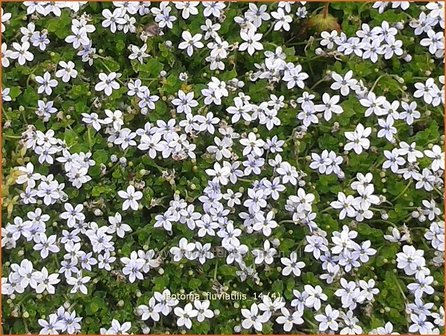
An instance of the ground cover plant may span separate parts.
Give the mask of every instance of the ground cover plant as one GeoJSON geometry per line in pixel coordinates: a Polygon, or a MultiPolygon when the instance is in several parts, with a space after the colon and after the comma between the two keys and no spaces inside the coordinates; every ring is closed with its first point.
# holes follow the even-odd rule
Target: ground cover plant
{"type": "Polygon", "coordinates": [[[337,334],[444,333],[444,222],[443,218],[444,158],[444,2],[247,3],[243,2],[28,2],[2,3],[2,283],[2,328],[4,334],[43,334],[250,333],[337,334]]]}

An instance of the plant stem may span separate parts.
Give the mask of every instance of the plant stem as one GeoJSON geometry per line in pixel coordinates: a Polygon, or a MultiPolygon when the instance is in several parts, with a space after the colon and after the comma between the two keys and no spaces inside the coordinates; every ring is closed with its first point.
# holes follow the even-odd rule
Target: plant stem
{"type": "Polygon", "coordinates": [[[326,2],[323,10],[323,18],[325,19],[327,17],[328,13],[329,6],[329,2],[326,2]]]}
{"type": "Polygon", "coordinates": [[[218,263],[218,259],[217,257],[214,271],[214,281],[218,280],[217,279],[218,263]]]}
{"type": "Polygon", "coordinates": [[[4,133],[3,138],[14,139],[21,139],[22,137],[23,136],[13,135],[5,135],[4,133]]]}
{"type": "Polygon", "coordinates": [[[404,189],[390,202],[394,203],[397,200],[403,195],[405,194],[405,193],[412,184],[412,179],[411,179],[404,189]]]}
{"type": "Polygon", "coordinates": [[[87,131],[88,143],[90,151],[92,149],[91,134],[91,127],[87,127],[87,131]]]}
{"type": "Polygon", "coordinates": [[[326,79],[328,78],[324,77],[323,78],[314,84],[310,89],[310,90],[314,90],[315,87],[324,82],[328,80],[326,79]]]}

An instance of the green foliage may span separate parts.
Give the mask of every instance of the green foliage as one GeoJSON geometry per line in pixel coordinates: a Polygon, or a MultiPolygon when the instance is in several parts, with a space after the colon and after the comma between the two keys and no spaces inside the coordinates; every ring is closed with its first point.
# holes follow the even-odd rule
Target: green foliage
{"type": "MultiPolygon", "coordinates": [[[[47,317],[66,302],[83,319],[81,333],[97,334],[100,327],[108,327],[113,319],[121,321],[137,321],[134,307],[147,303],[154,292],[169,288],[172,293],[235,291],[246,295],[246,301],[213,300],[210,307],[219,313],[215,318],[194,324],[187,332],[194,334],[232,334],[241,321],[240,309],[259,301],[259,293],[275,293],[291,302],[295,288],[302,292],[304,285],[322,286],[333,307],[341,307],[339,298],[333,294],[336,289],[319,278],[323,271],[310,253],[304,252],[308,228],[294,224],[285,208],[287,196],[297,194],[294,186],[288,185],[280,199],[270,204],[279,225],[271,238],[279,240],[278,252],[287,258],[294,251],[306,265],[300,277],[282,276],[279,261],[271,267],[256,266],[251,255],[246,256],[246,265],[258,267],[259,283],[251,279],[240,281],[236,264],[227,265],[223,256],[203,264],[183,260],[175,263],[165,256],[160,270],[152,270],[143,280],[132,284],[120,277],[120,258],[146,246],[166,256],[170,247],[177,246],[181,236],[190,240],[197,236],[184,225],[174,225],[172,233],[154,227],[155,216],[164,212],[175,195],[195,204],[209,181],[205,171],[216,162],[204,149],[213,143],[213,136],[200,136],[192,141],[200,149],[195,160],[153,159],[133,146],[126,149],[108,145],[107,136],[81,121],[83,113],[96,113],[103,116],[105,109],[123,110],[126,125],[141,127],[146,123],[178,117],[170,103],[178,91],[194,92],[197,99],[213,75],[225,82],[237,77],[247,85],[242,90],[256,103],[267,101],[272,94],[285,96],[286,104],[279,114],[281,125],[275,134],[286,141],[282,157],[307,175],[305,189],[316,196],[313,211],[317,213],[316,224],[330,235],[345,225],[357,231],[361,241],[369,240],[378,251],[368,264],[345,276],[350,279],[375,279],[381,291],[370,305],[370,311],[359,309],[355,311],[365,332],[391,321],[395,331],[406,331],[408,320],[404,311],[409,293],[406,287],[414,279],[407,279],[395,266],[395,255],[402,250],[400,244],[387,242],[383,237],[391,228],[406,225],[412,233],[411,244],[424,251],[426,260],[432,260],[435,254],[423,237],[429,224],[422,226],[411,215],[424,200],[436,199],[438,204],[442,203],[441,190],[429,192],[415,188],[415,181],[408,182],[382,168],[384,150],[392,150],[394,145],[377,136],[377,118],[364,118],[365,109],[353,94],[343,97],[340,104],[344,112],[327,122],[321,118],[317,127],[311,126],[302,138],[297,137],[299,105],[294,102],[304,90],[295,88],[288,90],[284,82],[272,87],[267,80],[250,81],[249,76],[264,59],[262,52],[252,55],[234,50],[225,62],[225,70],[210,70],[205,58],[209,55],[206,46],[189,57],[183,51],[167,46],[166,40],[177,46],[185,29],[197,34],[205,20],[202,12],[188,21],[178,19],[164,35],[149,38],[145,43],[149,57],[142,63],[128,59],[128,45],[143,45],[138,36],[152,20],[150,15],[139,17],[136,34],[112,33],[101,25],[103,8],[114,9],[111,3],[89,2],[80,10],[89,14],[96,30],[91,36],[98,54],[92,65],[85,63],[64,39],[71,34],[71,19],[77,15],[63,9],[60,17],[37,15],[36,28],[48,30],[51,50],[42,52],[35,48],[35,60],[22,66],[15,62],[3,71],[3,87],[10,88],[11,101],[3,105],[3,163],[4,187],[2,216],[3,226],[17,216],[24,218],[35,207],[12,202],[13,198],[24,191],[21,185],[6,182],[14,175],[14,168],[32,162],[41,175],[53,174],[60,183],[64,173],[59,167],[39,164],[37,156],[24,149],[20,137],[30,124],[43,133],[52,129],[73,153],[91,153],[96,165],[88,170],[92,179],[79,190],[67,184],[65,191],[71,204],[86,204],[87,221],[106,226],[108,217],[120,211],[133,232],[116,241],[117,260],[112,272],[95,269],[84,273],[98,281],[88,283],[88,295],[72,294],[65,282],[59,284],[55,295],[38,295],[28,290],[11,298],[3,298],[3,334],[39,333],[38,319],[47,317]],[[358,172],[373,174],[376,193],[387,199],[375,209],[373,219],[362,222],[338,218],[339,212],[328,205],[342,192],[353,195],[351,184],[358,172]],[[54,73],[59,61],[74,61],[79,76],[68,84],[60,81],[52,96],[59,113],[46,122],[36,117],[37,102],[41,99],[34,79],[47,71],[54,73]],[[309,168],[312,153],[320,154],[324,149],[342,155],[345,176],[322,175],[309,168]],[[126,96],[128,89],[123,83],[137,79],[161,97],[153,111],[143,115],[136,99],[126,96]],[[372,129],[371,149],[359,155],[344,152],[345,132],[353,131],[359,122],[372,129]],[[122,201],[116,194],[135,181],[144,184],[141,210],[137,213],[121,211],[122,201]],[[100,73],[121,72],[121,87],[108,97],[94,90],[100,73]],[[187,81],[178,78],[183,71],[189,75],[187,81]],[[125,166],[119,163],[120,157],[128,160],[125,166]],[[99,209],[102,215],[95,215],[94,209],[99,209]]],[[[318,32],[328,27],[343,32],[350,37],[366,22],[373,27],[384,21],[395,23],[418,17],[421,7],[414,4],[405,12],[391,8],[381,15],[367,2],[335,2],[329,4],[330,15],[328,19],[319,13],[324,4],[311,2],[306,5],[312,21],[294,18],[290,32],[271,31],[266,24],[261,27],[264,49],[271,52],[282,46],[288,62],[299,64],[310,77],[305,83],[305,91],[315,95],[315,101],[320,101],[323,94],[330,91],[331,73],[345,74],[349,70],[378,96],[383,95],[389,100],[412,101],[414,84],[443,75],[443,64],[426,51],[409,27],[398,33],[413,61],[407,63],[401,58],[381,59],[375,64],[358,57],[315,53],[321,39],[318,32]]],[[[400,120],[395,123],[401,142],[414,143],[422,150],[439,143],[444,134],[443,106],[433,107],[419,102],[420,119],[410,126],[400,120]]],[[[3,276],[8,276],[11,263],[20,263],[24,256],[34,261],[36,270],[46,266],[51,273],[57,273],[60,267],[58,258],[42,259],[29,243],[24,243],[20,248],[3,251],[3,276]]],[[[240,43],[239,26],[233,20],[248,9],[248,3],[228,3],[219,33],[229,44],[240,43]]],[[[9,45],[20,40],[20,28],[33,19],[26,17],[24,4],[3,3],[4,10],[13,14],[2,37],[9,45]]],[[[50,217],[47,233],[60,235],[66,224],[59,217],[62,207],[43,209],[50,217]]],[[[259,138],[266,139],[273,134],[263,125],[242,122],[232,125],[237,132],[245,134],[255,130],[259,138]]],[[[149,323],[152,333],[181,333],[172,315],[155,323],[149,323]]],[[[434,303],[438,307],[443,299],[444,270],[431,268],[436,282],[434,303]]],[[[243,242],[251,250],[262,245],[265,239],[258,233],[243,233],[243,242]]],[[[225,123],[230,123],[225,104],[197,111],[201,116],[211,111],[225,123]]],[[[283,331],[271,322],[264,325],[262,333],[275,334],[283,331]]],[[[221,240],[217,237],[206,237],[199,241],[218,246],[221,240]]],[[[317,326],[312,322],[298,332],[317,333],[317,326]]],[[[133,322],[131,332],[138,334],[146,322],[133,322]]],[[[236,187],[249,188],[252,181],[241,179],[236,187]]],[[[314,321],[314,313],[305,311],[305,321],[314,321]]],[[[419,161],[421,167],[427,167],[431,160],[424,158],[419,161]]],[[[271,177],[274,173],[269,166],[261,173],[271,177]]],[[[179,18],[179,11],[172,5],[172,14],[179,18]]],[[[277,4],[267,3],[270,12],[277,4]]],[[[234,226],[242,227],[239,217],[234,226]]]]}

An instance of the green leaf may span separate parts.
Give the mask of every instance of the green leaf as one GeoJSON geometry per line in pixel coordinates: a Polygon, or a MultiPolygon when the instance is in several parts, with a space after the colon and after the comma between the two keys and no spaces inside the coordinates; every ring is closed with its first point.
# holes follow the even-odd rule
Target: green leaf
{"type": "Polygon", "coordinates": [[[139,64],[138,67],[138,71],[144,73],[144,76],[151,77],[158,77],[161,70],[163,70],[164,66],[164,65],[155,58],[150,58],[143,64],[139,64]]]}
{"type": "Polygon", "coordinates": [[[74,130],[70,129],[66,129],[64,135],[64,140],[68,147],[70,147],[78,143],[79,136],[78,135],[74,130]]]}
{"type": "Polygon", "coordinates": [[[236,275],[236,270],[238,270],[234,267],[229,265],[221,265],[223,266],[219,266],[218,270],[218,274],[229,276],[231,276],[235,277],[236,275]]]}
{"type": "Polygon", "coordinates": [[[97,165],[98,165],[102,163],[103,164],[107,163],[109,160],[109,153],[106,151],[102,149],[100,150],[98,150],[93,153],[93,158],[97,165]]]}
{"type": "Polygon", "coordinates": [[[201,283],[202,283],[200,279],[198,279],[194,278],[189,281],[189,287],[193,290],[198,289],[200,287],[201,283]]]}

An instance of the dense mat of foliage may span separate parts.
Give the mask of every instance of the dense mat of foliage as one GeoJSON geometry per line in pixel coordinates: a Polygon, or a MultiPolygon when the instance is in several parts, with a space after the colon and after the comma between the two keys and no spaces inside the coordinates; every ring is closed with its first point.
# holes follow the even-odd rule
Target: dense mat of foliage
{"type": "Polygon", "coordinates": [[[443,333],[444,321],[444,223],[443,219],[444,129],[444,11],[442,2],[424,4],[404,2],[298,3],[142,2],[40,2],[4,3],[2,15],[3,151],[2,263],[3,333],[286,333],[443,333]]]}

